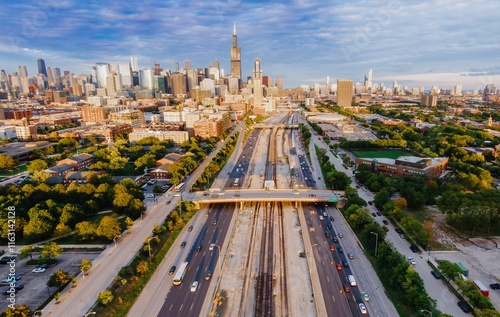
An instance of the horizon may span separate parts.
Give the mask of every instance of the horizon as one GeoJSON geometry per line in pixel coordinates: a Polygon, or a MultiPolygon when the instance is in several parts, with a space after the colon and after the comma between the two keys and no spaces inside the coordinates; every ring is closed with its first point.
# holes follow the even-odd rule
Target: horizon
{"type": "Polygon", "coordinates": [[[31,0],[21,4],[13,3],[5,4],[0,16],[4,22],[4,32],[0,37],[0,68],[11,74],[20,66],[27,66],[29,76],[37,72],[36,59],[43,58],[47,67],[58,67],[76,74],[90,74],[92,66],[99,62],[113,64],[130,63],[130,55],[137,55],[140,68],[152,68],[155,60],[164,68],[175,69],[175,62],[191,61],[192,68],[205,68],[218,60],[226,75],[230,72],[229,65],[233,26],[235,21],[242,58],[242,80],[252,74],[254,57],[260,57],[264,77],[283,78],[283,87],[294,88],[303,85],[324,84],[328,75],[332,83],[338,78],[348,78],[361,83],[365,74],[373,68],[373,83],[392,87],[392,81],[397,81],[401,86],[430,88],[434,85],[447,90],[461,84],[464,91],[482,90],[488,84],[500,84],[500,59],[496,54],[500,45],[482,34],[486,25],[493,30],[500,27],[495,15],[500,4],[480,0],[473,3],[456,3],[424,1],[417,4],[405,4],[395,0],[388,3],[381,0],[366,1],[362,0],[340,4],[321,4],[315,0],[301,0],[282,3],[229,0],[223,4],[188,1],[180,6],[176,1],[164,2],[154,0],[124,7],[112,4],[100,4],[95,1],[85,4],[70,0],[59,2],[51,0],[43,6],[31,0]],[[373,10],[359,10],[368,6],[373,10]]]}

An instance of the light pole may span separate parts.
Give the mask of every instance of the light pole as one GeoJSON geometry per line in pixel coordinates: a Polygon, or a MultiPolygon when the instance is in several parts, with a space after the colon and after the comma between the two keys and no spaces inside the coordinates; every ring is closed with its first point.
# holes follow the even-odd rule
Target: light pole
{"type": "Polygon", "coordinates": [[[428,310],[427,310],[423,309],[425,310],[421,310],[419,311],[423,313],[424,312],[430,314],[431,317],[432,317],[432,312],[428,310]]]}
{"type": "Polygon", "coordinates": [[[38,310],[34,312],[32,316],[35,317],[37,313],[41,314],[38,316],[40,316],[43,314],[43,310],[38,310]]]}
{"type": "Polygon", "coordinates": [[[156,237],[151,237],[149,238],[148,238],[147,242],[148,244],[149,258],[151,258],[151,252],[150,241],[156,237]]]}
{"type": "Polygon", "coordinates": [[[369,232],[372,234],[376,235],[376,244],[375,253],[375,257],[377,257],[378,241],[378,236],[379,236],[378,234],[374,232],[369,232]]]}
{"type": "Polygon", "coordinates": [[[95,315],[97,313],[95,312],[92,312],[85,314],[84,317],[87,317],[91,315],[95,315]]]}
{"type": "Polygon", "coordinates": [[[120,238],[120,236],[115,236],[113,239],[115,248],[117,244],[116,241],[117,238],[120,238]]]}

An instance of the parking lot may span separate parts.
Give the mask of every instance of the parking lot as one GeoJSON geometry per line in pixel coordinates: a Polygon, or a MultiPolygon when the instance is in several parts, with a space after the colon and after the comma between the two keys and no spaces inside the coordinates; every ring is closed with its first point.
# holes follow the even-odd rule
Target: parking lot
{"type": "MultiPolygon", "coordinates": [[[[32,310],[36,309],[51,295],[58,290],[55,288],[49,288],[46,284],[49,277],[58,269],[68,272],[72,276],[79,273],[79,266],[82,259],[94,260],[101,252],[65,252],[57,259],[58,263],[48,267],[46,271],[42,273],[33,273],[32,270],[37,266],[26,265],[28,260],[19,260],[16,264],[16,275],[20,275],[21,279],[17,283],[22,283],[25,287],[16,294],[16,305],[27,304],[32,310]]],[[[7,278],[9,273],[9,265],[4,264],[0,264],[0,278],[3,279],[7,278]]],[[[1,294],[0,307],[0,311],[5,310],[10,303],[7,299],[10,296],[1,294]]],[[[9,287],[3,285],[0,289],[2,293],[9,287]]]]}

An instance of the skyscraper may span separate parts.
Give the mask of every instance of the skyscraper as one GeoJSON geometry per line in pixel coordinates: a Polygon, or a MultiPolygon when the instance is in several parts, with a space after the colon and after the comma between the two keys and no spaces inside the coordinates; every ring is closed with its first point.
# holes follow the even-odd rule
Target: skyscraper
{"type": "Polygon", "coordinates": [[[191,68],[191,62],[189,60],[185,60],[187,61],[184,61],[184,69],[186,70],[190,70],[191,68]]]}
{"type": "Polygon", "coordinates": [[[352,105],[353,87],[353,81],[349,79],[338,79],[337,82],[337,105],[341,107],[349,107],[352,105]]]}
{"type": "Polygon", "coordinates": [[[277,80],[277,87],[279,90],[283,89],[283,81],[282,77],[278,77],[277,80]]]}
{"type": "Polygon", "coordinates": [[[262,85],[262,72],[260,62],[260,58],[256,57],[254,61],[253,80],[253,86],[254,102],[254,106],[260,107],[262,103],[263,96],[262,85]]]}
{"type": "Polygon", "coordinates": [[[131,63],[132,71],[134,72],[138,72],[139,70],[138,62],[137,57],[136,55],[131,55],[131,63]]]}
{"type": "Polygon", "coordinates": [[[260,65],[260,58],[258,57],[256,57],[254,61],[254,66],[253,77],[254,81],[256,79],[261,79],[262,77],[262,71],[260,65]]]}
{"type": "Polygon", "coordinates": [[[241,79],[241,52],[240,47],[237,46],[237,38],[236,25],[234,21],[233,35],[232,38],[232,46],[230,51],[231,65],[231,76],[241,79]]]}
{"type": "Polygon", "coordinates": [[[96,71],[97,87],[100,88],[106,88],[106,81],[109,74],[110,73],[109,64],[105,63],[97,63],[96,66],[96,71]]]}
{"type": "Polygon", "coordinates": [[[372,70],[371,68],[366,76],[365,74],[365,80],[364,85],[367,90],[372,87],[372,70]]]}
{"type": "Polygon", "coordinates": [[[42,74],[46,77],[48,77],[44,60],[40,58],[37,60],[38,68],[38,74],[42,74]]]}

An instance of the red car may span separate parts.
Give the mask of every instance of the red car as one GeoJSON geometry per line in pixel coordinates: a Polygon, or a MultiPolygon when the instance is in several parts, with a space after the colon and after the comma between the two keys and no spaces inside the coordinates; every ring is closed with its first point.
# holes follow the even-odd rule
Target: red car
{"type": "Polygon", "coordinates": [[[335,247],[332,245],[330,245],[330,251],[334,252],[335,251],[335,247]]]}
{"type": "Polygon", "coordinates": [[[340,270],[338,271],[342,270],[342,265],[339,263],[337,263],[336,266],[337,270],[340,270]]]}

